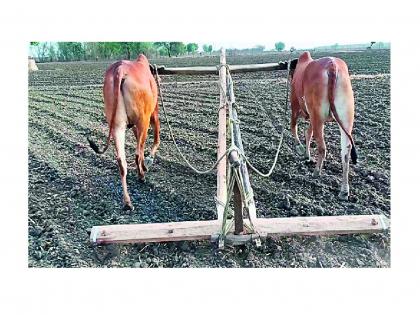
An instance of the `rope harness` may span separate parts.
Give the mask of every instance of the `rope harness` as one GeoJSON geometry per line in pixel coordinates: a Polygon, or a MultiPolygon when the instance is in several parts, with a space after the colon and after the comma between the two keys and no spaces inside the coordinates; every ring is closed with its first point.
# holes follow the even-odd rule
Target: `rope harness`
{"type": "MultiPolygon", "coordinates": [[[[177,143],[170,123],[168,117],[160,84],[160,78],[158,72],[158,68],[156,64],[153,64],[153,68],[155,73],[155,78],[158,88],[158,94],[160,99],[160,103],[162,107],[171,138],[179,154],[184,161],[192,170],[198,174],[207,174],[214,170],[225,156],[229,155],[233,151],[237,151],[240,156],[244,159],[247,164],[254,172],[263,177],[267,178],[272,174],[277,163],[284,136],[284,127],[282,129],[279,142],[273,163],[268,173],[264,173],[256,168],[242,150],[241,150],[233,143],[211,167],[207,169],[201,170],[192,165],[181,151],[177,143]]],[[[287,110],[289,85],[290,63],[290,54],[287,69],[286,95],[284,103],[285,113],[287,110]]],[[[219,110],[225,107],[229,102],[226,90],[222,86],[219,79],[218,85],[223,97],[224,105],[219,107],[219,110]]],[[[227,74],[230,80],[232,80],[229,66],[228,64],[221,64],[216,67],[217,70],[225,66],[227,74]]],[[[229,123],[232,123],[231,115],[229,115],[229,123]]],[[[255,95],[250,91],[254,98],[256,99],[255,95]]],[[[234,122],[239,123],[239,120],[234,122]]],[[[220,200],[218,202],[222,204],[220,200]]]]}
{"type": "MultiPolygon", "coordinates": [[[[271,167],[267,173],[264,173],[258,169],[251,163],[250,159],[246,156],[244,152],[240,152],[247,164],[253,171],[262,177],[269,178],[273,172],[278,161],[279,154],[282,146],[284,135],[284,128],[282,125],[282,130],[281,130],[279,142],[275,155],[274,160],[271,167]]],[[[290,60],[291,52],[289,55],[289,59],[287,65],[286,91],[284,102],[284,114],[288,113],[287,112],[288,105],[289,87],[290,65],[290,60]]],[[[257,101],[257,98],[254,93],[250,90],[248,90],[256,101],[257,101]]],[[[228,75],[231,76],[229,72],[228,75]]],[[[229,68],[227,68],[228,70],[229,71],[229,68]]]]}
{"type": "Polygon", "coordinates": [[[165,105],[164,99],[162,94],[160,84],[160,80],[156,65],[154,63],[153,67],[155,70],[155,77],[157,84],[158,88],[158,92],[160,99],[161,106],[162,106],[166,122],[169,130],[170,136],[179,154],[184,161],[192,170],[198,174],[207,174],[214,170],[223,158],[230,153],[233,149],[232,147],[228,148],[222,155],[210,168],[203,170],[201,170],[197,168],[192,165],[181,151],[177,143],[170,123],[168,117],[166,110],[165,105]]]}

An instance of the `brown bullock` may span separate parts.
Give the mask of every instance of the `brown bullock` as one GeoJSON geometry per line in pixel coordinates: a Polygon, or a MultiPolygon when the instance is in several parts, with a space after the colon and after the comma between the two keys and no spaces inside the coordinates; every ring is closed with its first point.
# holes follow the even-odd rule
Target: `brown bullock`
{"type": "Polygon", "coordinates": [[[341,153],[343,172],[343,178],[339,198],[347,201],[349,194],[348,174],[349,170],[349,158],[355,164],[357,160],[357,154],[352,135],[354,115],[354,98],[347,66],[345,62],[339,58],[327,57],[313,60],[308,52],[304,52],[298,59],[296,67],[293,71],[291,89],[291,105],[292,109],[291,130],[295,140],[298,152],[311,161],[310,152],[310,144],[313,135],[317,144],[318,158],[314,174],[316,176],[320,175],[326,154],[326,147],[324,139],[324,122],[335,120],[339,126],[341,134],[341,153]],[[305,134],[306,142],[306,148],[300,142],[297,130],[297,121],[299,117],[309,120],[309,127],[305,134]]]}
{"type": "Polygon", "coordinates": [[[144,180],[145,174],[147,168],[145,164],[144,153],[146,137],[150,123],[153,125],[154,133],[154,142],[150,153],[150,157],[147,161],[152,162],[160,143],[160,125],[158,115],[158,94],[157,85],[151,72],[149,63],[146,57],[141,54],[136,61],[119,61],[113,64],[107,69],[104,80],[103,93],[105,108],[105,113],[109,128],[109,133],[105,147],[101,149],[90,139],[88,139],[91,147],[96,153],[101,154],[105,152],[109,146],[111,137],[115,140],[116,156],[120,173],[123,190],[123,195],[124,209],[128,209],[132,210],[133,206],[128,192],[126,180],[127,172],[127,165],[125,151],[125,132],[127,127],[132,128],[137,141],[136,150],[136,163],[138,174],[141,180],[144,180]]]}

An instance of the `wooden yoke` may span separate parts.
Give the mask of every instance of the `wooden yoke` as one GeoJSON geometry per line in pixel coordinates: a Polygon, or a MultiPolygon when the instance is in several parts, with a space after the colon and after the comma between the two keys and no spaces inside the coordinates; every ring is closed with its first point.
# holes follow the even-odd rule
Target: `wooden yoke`
{"type": "MultiPolygon", "coordinates": [[[[213,74],[217,75],[219,73],[220,78],[220,69],[216,66],[207,66],[185,67],[174,67],[174,68],[162,66],[157,66],[158,73],[161,75],[206,75],[213,74]]],[[[262,71],[270,71],[287,70],[287,62],[279,62],[277,63],[256,64],[240,65],[230,65],[230,73],[240,73],[262,71]]],[[[156,71],[152,66],[151,68],[152,74],[156,71]]],[[[221,59],[223,53],[221,51],[221,59]]]]}

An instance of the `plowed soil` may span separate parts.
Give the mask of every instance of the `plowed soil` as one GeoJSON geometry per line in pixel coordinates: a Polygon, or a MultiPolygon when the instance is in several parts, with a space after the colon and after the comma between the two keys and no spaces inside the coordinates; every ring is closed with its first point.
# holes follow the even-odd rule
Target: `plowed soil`
{"type": "MultiPolygon", "coordinates": [[[[135,170],[134,135],[127,130],[128,186],[135,209],[132,213],[122,211],[122,190],[113,147],[103,155],[96,155],[85,140],[89,134],[103,144],[108,131],[103,111],[102,90],[103,73],[110,62],[40,63],[38,72],[29,73],[29,183],[28,258],[30,267],[390,267],[390,233],[320,237],[286,237],[266,240],[259,249],[253,245],[219,250],[215,244],[205,241],[128,245],[92,248],[86,230],[94,225],[215,219],[216,174],[197,175],[188,168],[178,156],[161,113],[161,146],[154,164],[143,183],[139,181],[135,170]]],[[[326,128],[327,157],[323,174],[319,179],[312,176],[313,166],[302,161],[295,150],[290,132],[286,132],[280,158],[272,176],[266,179],[250,172],[259,217],[313,216],[355,214],[384,214],[390,218],[390,51],[366,51],[362,52],[315,53],[313,57],[338,56],[348,63],[356,102],[356,115],[353,133],[359,156],[359,164],[350,166],[350,201],[339,201],[337,197],[341,180],[340,138],[337,123],[327,123],[326,128]]],[[[179,145],[192,164],[203,169],[209,166],[216,160],[217,128],[217,112],[219,103],[218,76],[162,76],[162,90],[171,123],[179,145]]],[[[290,111],[284,112],[285,72],[257,72],[234,75],[236,103],[240,106],[239,115],[245,151],[255,166],[266,172],[271,165],[279,139],[280,126],[289,127],[290,111]]],[[[218,63],[218,56],[165,58],[150,62],[169,66],[213,65],[218,63]]],[[[268,53],[254,56],[228,56],[228,64],[276,62],[287,59],[288,54],[268,53]]],[[[300,122],[299,129],[302,138],[306,123],[300,122]]],[[[146,144],[149,150],[152,141],[151,130],[146,144]]]]}

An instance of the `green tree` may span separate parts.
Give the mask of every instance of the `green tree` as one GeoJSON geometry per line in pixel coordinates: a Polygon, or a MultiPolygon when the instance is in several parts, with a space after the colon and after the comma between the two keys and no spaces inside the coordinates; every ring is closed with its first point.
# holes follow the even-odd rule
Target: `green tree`
{"type": "Polygon", "coordinates": [[[184,43],[180,42],[154,42],[153,45],[156,49],[160,51],[162,49],[164,49],[169,57],[173,55],[179,56],[180,55],[185,54],[186,50],[186,46],[184,43]]]}
{"type": "Polygon", "coordinates": [[[122,52],[121,51],[121,46],[119,42],[99,42],[98,45],[98,49],[99,57],[103,59],[109,59],[113,57],[117,57],[121,56],[122,52]]]}
{"type": "Polygon", "coordinates": [[[57,60],[57,52],[55,47],[53,43],[49,43],[48,50],[48,55],[50,62],[57,60]]]}
{"type": "Polygon", "coordinates": [[[58,42],[58,56],[59,60],[64,61],[70,60],[71,54],[68,44],[70,43],[64,42],[58,42]]]}
{"type": "Polygon", "coordinates": [[[170,46],[171,54],[177,56],[182,55],[186,53],[186,47],[184,43],[182,42],[170,42],[170,46]]]}
{"type": "Polygon", "coordinates": [[[120,45],[121,45],[121,49],[125,54],[127,60],[130,60],[131,58],[132,49],[133,43],[129,42],[121,42],[120,45]]]}
{"type": "Polygon", "coordinates": [[[85,53],[86,59],[91,60],[98,60],[99,58],[99,43],[97,42],[85,42],[83,45],[85,53]]]}
{"type": "Polygon", "coordinates": [[[160,55],[158,56],[164,56],[168,54],[166,49],[164,48],[160,48],[156,50],[158,51],[156,52],[160,55]]]}
{"type": "Polygon", "coordinates": [[[212,45],[210,45],[204,44],[202,47],[204,52],[210,53],[214,50],[213,49],[212,45]]]}
{"type": "Polygon", "coordinates": [[[48,51],[48,43],[46,42],[41,42],[35,47],[37,47],[36,52],[37,50],[37,56],[40,61],[45,61],[46,57],[47,59],[48,51]]]}
{"type": "Polygon", "coordinates": [[[282,42],[276,42],[275,45],[275,49],[278,51],[283,51],[285,47],[285,44],[282,42]]]}
{"type": "Polygon", "coordinates": [[[81,60],[84,55],[84,51],[82,43],[78,42],[58,42],[58,55],[60,60],[65,61],[77,60],[81,60]]]}
{"type": "Polygon", "coordinates": [[[80,61],[84,55],[84,50],[81,42],[71,42],[71,43],[70,47],[73,60],[77,60],[80,61]]]}
{"type": "Polygon", "coordinates": [[[189,43],[186,45],[186,49],[188,53],[195,53],[198,49],[198,44],[194,43],[189,43]]]}
{"type": "Polygon", "coordinates": [[[171,50],[170,43],[168,42],[154,42],[153,45],[155,48],[161,51],[163,50],[166,51],[167,54],[170,58],[171,56],[171,50]]]}
{"type": "Polygon", "coordinates": [[[131,43],[132,53],[132,58],[138,58],[136,57],[140,54],[143,54],[149,57],[156,52],[156,47],[155,49],[153,43],[149,42],[133,42],[131,43]]]}

